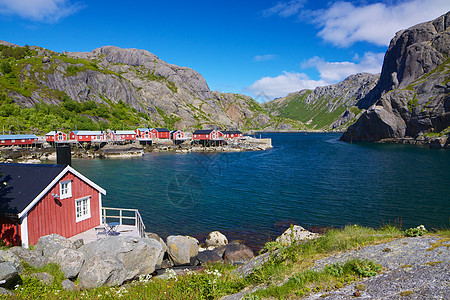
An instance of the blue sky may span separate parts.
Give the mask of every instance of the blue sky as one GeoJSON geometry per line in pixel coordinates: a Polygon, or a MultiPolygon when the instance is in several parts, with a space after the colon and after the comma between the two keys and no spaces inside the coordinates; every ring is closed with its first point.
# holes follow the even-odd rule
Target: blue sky
{"type": "Polygon", "coordinates": [[[91,51],[96,48],[107,45],[148,50],[169,63],[192,68],[201,73],[212,90],[250,95],[261,102],[299,90],[338,82],[357,72],[380,73],[384,54],[395,32],[421,22],[433,19],[450,10],[450,0],[402,0],[372,1],[368,0],[326,1],[302,0],[274,1],[261,0],[193,1],[173,1],[59,0],[0,0],[0,40],[22,45],[36,45],[56,51],[91,51]]]}

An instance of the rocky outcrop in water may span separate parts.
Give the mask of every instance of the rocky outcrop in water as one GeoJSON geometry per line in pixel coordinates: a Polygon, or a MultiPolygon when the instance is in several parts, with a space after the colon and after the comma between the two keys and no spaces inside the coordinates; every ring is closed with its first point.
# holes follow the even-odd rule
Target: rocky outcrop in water
{"type": "Polygon", "coordinates": [[[365,97],[358,102],[359,107],[368,109],[344,134],[341,139],[345,141],[376,141],[388,139],[418,138],[425,134],[430,134],[434,133],[443,135],[448,134],[450,123],[450,85],[449,81],[450,61],[448,57],[450,53],[450,34],[449,30],[450,12],[435,20],[417,25],[405,30],[398,32],[391,42],[385,57],[380,79],[376,87],[365,97]]]}

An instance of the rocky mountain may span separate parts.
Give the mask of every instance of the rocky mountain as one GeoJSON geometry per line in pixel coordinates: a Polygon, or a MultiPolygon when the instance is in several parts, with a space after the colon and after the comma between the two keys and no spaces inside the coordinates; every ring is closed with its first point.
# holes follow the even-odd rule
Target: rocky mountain
{"type": "Polygon", "coordinates": [[[361,74],[351,75],[343,81],[333,85],[318,87],[313,90],[302,90],[298,92],[292,93],[285,97],[273,100],[262,105],[265,108],[272,114],[280,117],[289,118],[300,121],[308,125],[310,129],[341,130],[347,128],[349,124],[356,121],[356,118],[361,114],[361,109],[355,106],[357,102],[363,98],[374,88],[378,81],[379,76],[367,73],[359,73],[361,74]]]}
{"type": "Polygon", "coordinates": [[[450,12],[432,21],[423,23],[397,33],[391,41],[385,56],[381,75],[379,81],[374,89],[357,103],[360,108],[367,109],[361,116],[356,123],[349,127],[341,139],[345,141],[378,141],[384,139],[410,139],[423,140],[431,136],[442,136],[446,140],[450,132],[450,34],[449,30],[450,12]]]}
{"type": "MultiPolygon", "coordinates": [[[[155,55],[145,50],[126,49],[110,46],[101,47],[90,52],[69,52],[59,53],[38,47],[22,47],[5,42],[0,43],[2,69],[0,68],[0,88],[3,92],[3,98],[8,98],[23,108],[34,108],[43,103],[71,110],[76,109],[78,113],[91,119],[94,123],[103,122],[111,126],[111,118],[115,118],[115,127],[123,128],[125,122],[128,127],[145,126],[155,127],[160,126],[183,129],[206,128],[237,128],[245,130],[251,129],[274,128],[297,122],[271,116],[252,98],[244,95],[211,91],[203,77],[197,72],[191,69],[170,64],[160,59],[155,55]],[[125,113],[133,114],[126,123],[121,116],[125,113]],[[124,108],[129,111],[120,110],[124,108]]],[[[301,125],[298,121],[297,127],[301,125]]]]}

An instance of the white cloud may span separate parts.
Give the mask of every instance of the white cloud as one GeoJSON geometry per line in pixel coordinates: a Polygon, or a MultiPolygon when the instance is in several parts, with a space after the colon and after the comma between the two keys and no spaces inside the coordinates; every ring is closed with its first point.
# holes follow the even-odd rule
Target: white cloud
{"type": "Polygon", "coordinates": [[[309,78],[306,74],[302,73],[295,73],[283,71],[283,74],[275,77],[264,77],[256,81],[250,86],[244,90],[253,94],[257,99],[262,95],[266,96],[271,99],[285,96],[290,93],[304,89],[313,89],[318,86],[328,85],[328,83],[322,80],[316,81],[309,78]]]}
{"type": "Polygon", "coordinates": [[[329,82],[338,82],[353,74],[365,72],[376,74],[381,72],[381,68],[383,61],[384,53],[378,53],[366,52],[362,58],[355,54],[354,58],[357,62],[351,62],[347,61],[341,62],[327,62],[322,58],[314,57],[306,61],[302,64],[302,68],[308,68],[313,67],[317,69],[320,75],[321,80],[329,82]]]}
{"type": "Polygon", "coordinates": [[[259,62],[273,60],[277,58],[277,55],[267,54],[265,55],[257,55],[252,59],[256,62],[259,62]]]}
{"type": "Polygon", "coordinates": [[[336,46],[347,47],[358,41],[364,41],[383,46],[387,46],[397,31],[408,28],[416,24],[434,19],[450,10],[450,1],[446,0],[410,0],[408,1],[400,1],[394,4],[375,3],[362,6],[356,6],[349,2],[337,2],[331,5],[328,9],[306,12],[302,16],[308,16],[312,22],[317,24],[321,29],[317,35],[336,46]]]}
{"type": "Polygon", "coordinates": [[[264,17],[268,17],[274,15],[278,15],[282,17],[288,17],[297,14],[301,8],[303,8],[304,4],[307,0],[292,0],[285,3],[286,2],[278,2],[277,4],[270,8],[263,11],[262,14],[264,17]]]}
{"type": "Polygon", "coordinates": [[[69,0],[0,0],[0,14],[7,15],[16,15],[25,19],[29,19],[35,21],[51,23],[56,22],[63,18],[75,13],[84,7],[84,6],[78,3],[73,3],[69,0]]]}
{"type": "Polygon", "coordinates": [[[332,62],[328,62],[317,56],[309,59],[300,66],[303,68],[316,68],[320,75],[320,79],[316,80],[310,79],[305,73],[289,72],[284,71],[281,75],[274,77],[264,77],[256,81],[250,86],[245,88],[245,92],[251,93],[258,100],[266,101],[285,96],[289,93],[299,91],[303,89],[313,89],[319,86],[329,85],[343,80],[350,75],[358,73],[366,72],[375,74],[380,72],[384,56],[384,53],[377,53],[367,52],[361,57],[357,54],[354,55],[354,61],[332,62]]]}

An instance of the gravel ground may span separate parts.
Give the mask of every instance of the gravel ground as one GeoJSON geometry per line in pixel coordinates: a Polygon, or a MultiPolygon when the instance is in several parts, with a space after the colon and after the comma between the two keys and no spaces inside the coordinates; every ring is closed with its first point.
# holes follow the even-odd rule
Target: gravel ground
{"type": "Polygon", "coordinates": [[[415,237],[395,240],[391,242],[377,245],[371,245],[358,250],[342,253],[317,261],[314,268],[319,269],[323,268],[326,264],[341,263],[353,258],[358,258],[371,260],[383,266],[383,272],[376,276],[352,284],[340,289],[330,292],[313,294],[306,299],[355,299],[355,291],[360,294],[360,299],[450,299],[450,240],[433,237],[415,237]]]}

